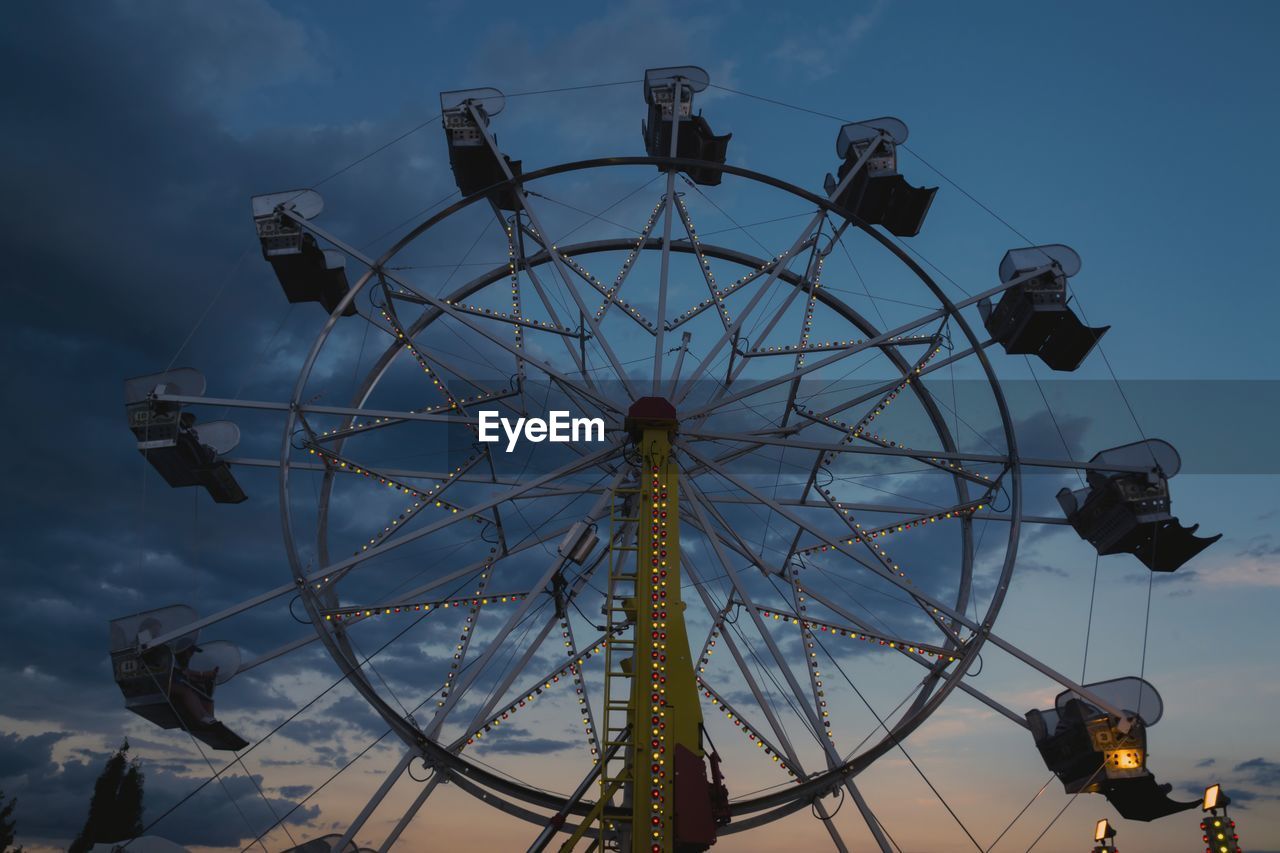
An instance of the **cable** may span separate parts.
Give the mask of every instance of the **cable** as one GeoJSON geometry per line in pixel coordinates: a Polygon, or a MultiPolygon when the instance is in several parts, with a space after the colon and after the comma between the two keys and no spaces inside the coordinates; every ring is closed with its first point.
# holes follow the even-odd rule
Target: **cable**
{"type": "MultiPolygon", "coordinates": [[[[333,689],[348,679],[352,672],[359,670],[363,663],[350,669],[261,738],[246,749],[239,752],[238,757],[248,755],[317,702],[333,689]]],[[[201,783],[159,816],[145,826],[140,836],[145,835],[159,823],[211,783],[217,780],[231,767],[234,762],[228,764],[201,783]]],[[[375,656],[380,653],[429,614],[424,613],[374,651],[375,656]]],[[[122,848],[127,847],[131,841],[125,843],[122,848]]]]}
{"type": "Polygon", "coordinates": [[[270,827],[242,849],[241,853],[245,853],[256,844],[261,844],[261,839],[278,825],[292,814],[358,760],[384,739],[392,730],[388,729],[335,772],[327,779],[296,804],[270,827]]]}
{"type": "Polygon", "coordinates": [[[976,840],[972,834],[924,772],[906,750],[899,739],[880,716],[847,674],[839,662],[829,651],[818,635],[811,633],[815,641],[827,657],[831,661],[860,699],[877,720],[895,746],[899,749],[953,818],[980,853],[985,853],[984,849],[976,840]]]}
{"type": "Polygon", "coordinates": [[[281,826],[289,840],[290,844],[294,847],[298,846],[297,842],[292,835],[287,826],[281,823],[281,819],[271,802],[254,776],[248,769],[242,758],[237,754],[234,759],[238,762],[268,808],[272,815],[276,820],[276,824],[281,826]]]}
{"type": "Polygon", "coordinates": [[[504,98],[510,98],[576,91],[635,84],[645,82],[642,80],[620,81],[582,85],[513,93],[504,93],[504,98]]]}
{"type": "Polygon", "coordinates": [[[1081,789],[1076,791],[1041,832],[1026,849],[1026,853],[1029,853],[1049,831],[1056,822],[1075,800],[1084,789],[1102,772],[1105,767],[1105,761],[1090,777],[1089,779],[1081,789]]]}
{"type": "MultiPolygon", "coordinates": [[[[1087,663],[1089,652],[1092,622],[1095,604],[1100,556],[1096,553],[1087,623],[1082,665],[1081,684],[1084,684],[1087,671],[1087,663]]],[[[1144,633],[1144,660],[1145,658],[1145,631],[1144,633]]],[[[1148,612],[1150,602],[1148,597],[1148,612]]]]}
{"type": "Polygon", "coordinates": [[[225,292],[238,271],[241,264],[247,256],[250,250],[247,246],[241,253],[230,270],[224,277],[222,282],[218,289],[200,314],[195,323],[173,355],[164,371],[166,373],[170,370],[202,324],[212,308],[225,292]]]}
{"type": "MultiPolygon", "coordinates": [[[[165,696],[166,703],[181,724],[182,716],[174,704],[170,692],[161,686],[153,670],[148,665],[147,672],[156,690],[165,696]]],[[[219,778],[219,785],[241,818],[249,832],[252,833],[252,826],[235,798],[227,788],[224,782],[219,778]]],[[[211,772],[215,772],[215,779],[219,775],[215,771],[211,760],[205,752],[194,734],[186,725],[181,725],[182,729],[187,733],[193,745],[195,745],[202,758],[208,766],[211,772]]],[[[264,853],[270,853],[264,845],[262,845],[264,853]]],[[[170,664],[176,666],[176,658],[170,664]]]]}
{"type": "Polygon", "coordinates": [[[426,120],[352,162],[311,185],[310,189],[314,189],[343,174],[347,171],[362,163],[441,118],[443,114],[438,114],[426,120]]]}
{"type": "Polygon", "coordinates": [[[1028,801],[996,838],[986,849],[986,853],[990,852],[1021,817],[1047,788],[1052,781],[1056,778],[1056,774],[1050,774],[1049,778],[1040,788],[1032,798],[1028,801]]]}

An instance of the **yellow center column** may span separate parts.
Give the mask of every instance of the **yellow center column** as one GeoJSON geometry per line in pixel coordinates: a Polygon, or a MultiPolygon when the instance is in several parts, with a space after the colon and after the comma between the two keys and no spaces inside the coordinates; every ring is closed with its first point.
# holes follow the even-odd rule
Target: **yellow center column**
{"type": "Polygon", "coordinates": [[[635,627],[636,659],[631,701],[631,730],[633,734],[632,853],[662,853],[705,848],[697,842],[704,811],[709,812],[701,737],[702,717],[681,599],[678,474],[672,446],[676,425],[674,407],[661,398],[642,398],[633,405],[627,421],[640,458],[635,627]],[[685,816],[677,810],[689,809],[688,822],[681,820],[677,845],[677,821],[685,816]]]}

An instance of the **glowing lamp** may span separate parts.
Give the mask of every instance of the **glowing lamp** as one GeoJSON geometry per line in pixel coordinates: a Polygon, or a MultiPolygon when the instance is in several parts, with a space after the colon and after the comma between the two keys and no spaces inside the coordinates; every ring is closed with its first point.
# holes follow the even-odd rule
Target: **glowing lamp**
{"type": "Polygon", "coordinates": [[[1097,821],[1095,825],[1094,836],[1095,845],[1093,849],[1093,853],[1108,853],[1117,849],[1114,844],[1113,840],[1117,834],[1115,828],[1110,825],[1109,820],[1103,819],[1097,821]]]}
{"type": "Polygon", "coordinates": [[[1214,784],[1205,788],[1202,804],[1202,811],[1212,812],[1219,808],[1224,808],[1230,803],[1230,799],[1222,792],[1220,784],[1214,784]]]}

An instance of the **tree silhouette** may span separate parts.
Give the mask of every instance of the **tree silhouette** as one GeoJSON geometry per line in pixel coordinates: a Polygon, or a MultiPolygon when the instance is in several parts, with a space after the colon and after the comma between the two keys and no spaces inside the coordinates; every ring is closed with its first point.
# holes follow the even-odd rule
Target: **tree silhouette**
{"type": "Polygon", "coordinates": [[[85,824],[79,835],[68,849],[69,853],[86,853],[95,843],[125,841],[133,838],[142,832],[143,790],[144,777],[136,760],[131,761],[128,755],[129,745],[127,739],[109,760],[96,781],[85,824]]]}
{"type": "MultiPolygon", "coordinates": [[[[11,847],[15,839],[16,821],[12,816],[17,802],[16,797],[0,807],[0,853],[22,853],[22,847],[11,847]]],[[[0,791],[0,804],[4,799],[3,791],[0,791]]]]}

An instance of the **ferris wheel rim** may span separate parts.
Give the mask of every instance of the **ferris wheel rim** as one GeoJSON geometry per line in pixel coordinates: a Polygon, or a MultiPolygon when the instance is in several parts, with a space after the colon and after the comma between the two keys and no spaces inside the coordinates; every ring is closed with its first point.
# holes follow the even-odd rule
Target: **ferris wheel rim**
{"type": "MultiPolygon", "coordinates": [[[[787,192],[855,225],[887,249],[928,287],[950,320],[954,320],[972,346],[995,397],[1007,443],[1006,457],[1011,489],[1009,545],[988,613],[950,674],[941,675],[945,667],[935,666],[926,680],[942,684],[930,695],[921,688],[916,706],[895,723],[882,740],[842,766],[829,769],[779,793],[732,802],[733,814],[748,814],[770,806],[794,802],[808,794],[832,788],[862,770],[921,725],[961,681],[970,664],[980,650],[1001,607],[1015,565],[1022,511],[1021,469],[1012,422],[1000,382],[967,320],[933,278],[892,240],[823,197],[775,177],[737,166],[669,157],[629,156],[586,159],[550,166],[498,184],[455,202],[412,229],[369,266],[325,323],[299,373],[291,398],[281,447],[279,495],[286,550],[295,579],[305,576],[292,531],[292,515],[288,499],[288,479],[291,442],[304,390],[318,356],[343,309],[363,292],[378,270],[431,227],[484,198],[496,187],[521,186],[545,177],[594,168],[633,166],[655,166],[671,169],[693,166],[710,167],[787,192]]],[[[440,764],[447,765],[452,773],[484,770],[462,757],[449,752],[434,741],[427,741],[389,706],[357,666],[348,673],[359,690],[407,745],[430,750],[440,764]]],[[[546,807],[563,806],[566,801],[521,783],[511,783],[496,777],[493,781],[519,799],[546,807]]],[[[356,658],[350,651],[333,648],[334,636],[324,628],[318,609],[303,595],[319,637],[333,657],[356,658]]],[[[851,322],[856,322],[832,302],[837,302],[852,315],[861,316],[842,300],[825,293],[819,298],[851,322]]],[[[570,812],[582,814],[592,805],[584,802],[570,812]]],[[[437,309],[428,324],[443,314],[437,309]]],[[[364,396],[376,387],[375,380],[364,396]]],[[[965,519],[966,531],[972,521],[965,519]]]]}

